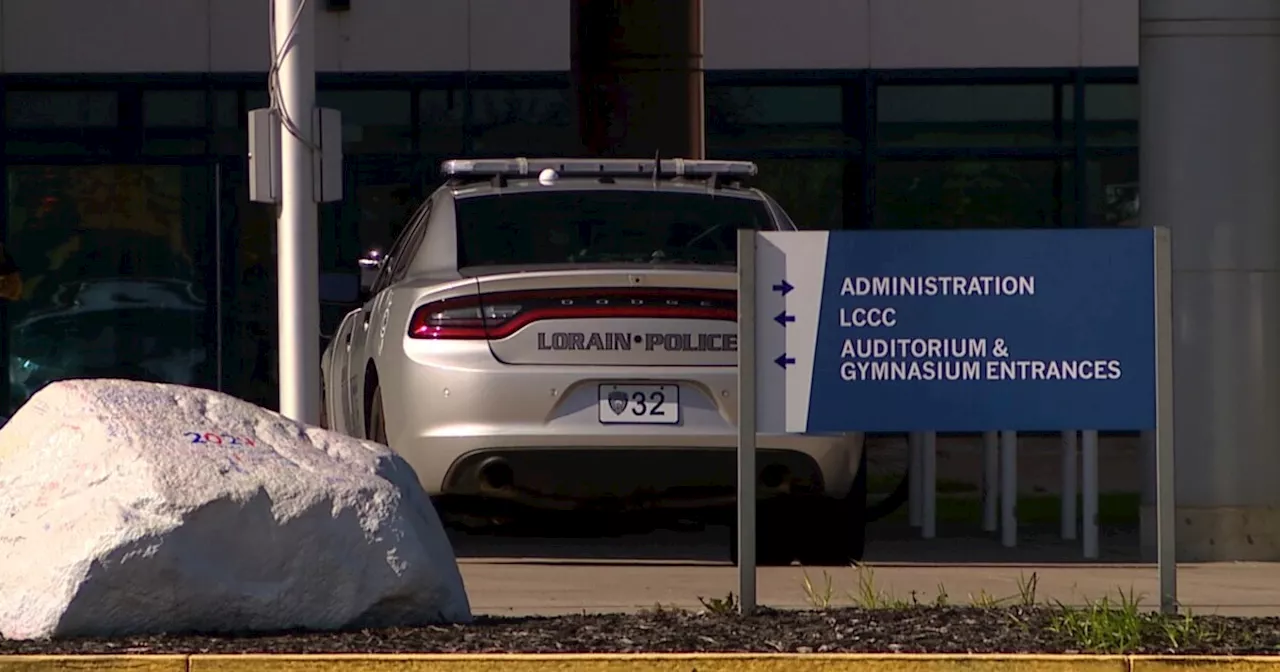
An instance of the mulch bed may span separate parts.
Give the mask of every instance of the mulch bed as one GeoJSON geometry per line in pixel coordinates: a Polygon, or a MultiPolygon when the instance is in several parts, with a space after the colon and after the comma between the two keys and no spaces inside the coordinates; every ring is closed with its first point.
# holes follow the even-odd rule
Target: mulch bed
{"type": "MultiPolygon", "coordinates": [[[[113,639],[25,642],[0,640],[0,654],[146,654],[243,653],[313,654],[340,653],[601,653],[787,652],[810,653],[866,652],[875,653],[1081,653],[1085,648],[1055,627],[1055,611],[1044,607],[1026,608],[919,607],[903,609],[834,609],[822,611],[762,611],[753,617],[674,610],[627,614],[582,615],[544,618],[480,618],[472,625],[332,633],[293,633],[241,636],[166,636],[113,639]]],[[[1140,635],[1123,653],[1238,654],[1271,654],[1280,652],[1280,619],[1199,617],[1194,637],[1173,649],[1169,633],[1156,617],[1144,617],[1140,635]]]]}

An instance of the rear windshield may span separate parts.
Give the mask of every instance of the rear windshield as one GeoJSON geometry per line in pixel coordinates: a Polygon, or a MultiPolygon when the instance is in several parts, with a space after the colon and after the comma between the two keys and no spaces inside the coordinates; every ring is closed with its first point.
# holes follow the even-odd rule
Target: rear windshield
{"type": "Polygon", "coordinates": [[[740,229],[764,230],[773,228],[770,212],[762,200],[705,194],[646,191],[561,190],[481,196],[459,199],[456,205],[459,267],[503,265],[590,263],[680,263],[721,265],[736,265],[736,231],[740,229]]]}

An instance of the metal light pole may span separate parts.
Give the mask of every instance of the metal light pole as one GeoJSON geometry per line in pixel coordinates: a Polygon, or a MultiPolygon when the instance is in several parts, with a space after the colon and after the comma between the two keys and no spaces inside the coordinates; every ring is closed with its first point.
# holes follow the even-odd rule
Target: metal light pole
{"type": "Polygon", "coordinates": [[[280,412],[290,418],[310,425],[320,422],[319,277],[317,208],[314,190],[313,121],[315,96],[314,35],[314,0],[273,0],[274,55],[271,74],[272,102],[280,119],[280,195],[278,215],[278,295],[280,412]]]}

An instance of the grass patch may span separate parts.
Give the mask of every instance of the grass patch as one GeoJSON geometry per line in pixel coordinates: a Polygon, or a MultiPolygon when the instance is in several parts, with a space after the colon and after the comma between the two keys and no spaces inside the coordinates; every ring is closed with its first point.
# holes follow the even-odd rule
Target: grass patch
{"type": "MultiPolygon", "coordinates": [[[[1229,634],[1222,623],[1197,618],[1188,610],[1177,616],[1168,616],[1142,608],[1142,597],[1131,592],[1117,591],[1117,598],[1107,596],[1086,602],[1083,606],[1067,605],[1059,601],[1041,602],[1038,593],[1038,575],[1034,572],[1029,576],[1020,573],[1014,595],[996,596],[983,591],[968,597],[968,606],[980,609],[1003,609],[1010,619],[1030,627],[1024,620],[1029,613],[1048,613],[1040,627],[1070,642],[1081,651],[1118,654],[1134,651],[1156,642],[1172,650],[1220,646],[1226,642],[1229,634]]],[[[863,609],[874,610],[953,606],[945,586],[940,583],[932,597],[913,591],[906,597],[897,596],[876,584],[874,568],[864,565],[853,565],[855,580],[846,595],[851,605],[863,609]]],[[[814,580],[805,570],[802,587],[812,609],[823,610],[833,607],[837,590],[834,577],[824,570],[820,580],[814,580]]]]}

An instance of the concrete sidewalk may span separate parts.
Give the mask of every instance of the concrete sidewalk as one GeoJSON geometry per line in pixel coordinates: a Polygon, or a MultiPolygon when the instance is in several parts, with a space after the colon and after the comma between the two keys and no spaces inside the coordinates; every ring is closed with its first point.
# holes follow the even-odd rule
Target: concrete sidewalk
{"type": "MultiPolygon", "coordinates": [[[[662,606],[699,609],[699,598],[723,598],[730,592],[737,593],[737,568],[725,565],[691,564],[625,564],[494,560],[464,562],[461,567],[475,613],[498,615],[548,615],[583,612],[627,612],[662,606]]],[[[1115,601],[1123,591],[1141,599],[1141,606],[1153,609],[1159,607],[1155,567],[1138,565],[872,565],[871,588],[895,599],[933,603],[942,585],[950,604],[968,604],[984,596],[1019,603],[1020,585],[1036,575],[1036,600],[1078,605],[1106,596],[1115,601]]],[[[1186,565],[1179,568],[1179,593],[1182,604],[1196,614],[1280,616],[1280,564],[1250,564],[1186,565]]],[[[824,587],[823,568],[760,568],[758,575],[759,603],[778,608],[811,607],[802,588],[805,571],[819,591],[824,587]]],[[[833,605],[858,604],[854,595],[861,593],[858,572],[851,568],[828,568],[834,594],[833,605]]]]}
{"type": "MultiPolygon", "coordinates": [[[[711,528],[698,532],[665,531],[607,539],[516,539],[496,537],[458,538],[454,542],[476,613],[529,615],[590,611],[633,611],[659,605],[700,608],[699,598],[721,598],[737,590],[737,569],[727,563],[727,528],[711,528]]],[[[872,590],[894,599],[932,603],[942,586],[951,604],[966,604],[981,598],[1018,600],[1023,584],[1036,574],[1036,600],[1078,605],[1104,597],[1119,599],[1121,590],[1141,598],[1143,607],[1158,608],[1156,567],[1131,561],[1135,539],[1124,533],[1104,541],[1102,562],[1083,562],[1077,544],[1058,541],[1053,533],[1028,533],[1018,548],[1005,549],[994,539],[979,536],[947,537],[928,541],[906,538],[887,538],[882,532],[868,550],[869,574],[861,574],[872,590]]],[[[1229,563],[1180,566],[1179,599],[1195,613],[1280,616],[1280,563],[1229,563]]],[[[824,584],[824,571],[832,578],[833,604],[854,604],[849,594],[862,592],[858,571],[850,567],[816,568],[759,568],[758,574],[759,603],[781,608],[810,607],[802,587],[805,571],[820,590],[824,584]]]]}

